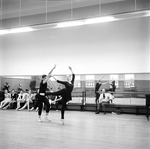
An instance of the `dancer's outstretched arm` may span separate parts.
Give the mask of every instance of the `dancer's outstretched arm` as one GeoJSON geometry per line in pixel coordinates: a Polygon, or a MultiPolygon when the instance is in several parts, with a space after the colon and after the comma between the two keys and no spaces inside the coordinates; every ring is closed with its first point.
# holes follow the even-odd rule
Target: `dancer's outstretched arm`
{"type": "Polygon", "coordinates": [[[51,77],[53,77],[56,82],[57,80],[52,74],[51,77]]]}
{"type": "Polygon", "coordinates": [[[48,74],[45,79],[44,78],[43,84],[47,82],[49,78],[50,78],[53,71],[56,67],[56,64],[48,74]]]}
{"type": "Polygon", "coordinates": [[[51,74],[56,67],[56,65],[54,65],[54,66],[50,72],[49,71],[48,75],[52,75],[51,74]]]}
{"type": "Polygon", "coordinates": [[[75,74],[74,74],[72,69],[69,65],[69,68],[72,74],[72,78],[71,83],[74,84],[75,76],[75,74]]]}
{"type": "Polygon", "coordinates": [[[69,66],[68,66],[72,74],[74,74],[72,68],[69,66]]]}

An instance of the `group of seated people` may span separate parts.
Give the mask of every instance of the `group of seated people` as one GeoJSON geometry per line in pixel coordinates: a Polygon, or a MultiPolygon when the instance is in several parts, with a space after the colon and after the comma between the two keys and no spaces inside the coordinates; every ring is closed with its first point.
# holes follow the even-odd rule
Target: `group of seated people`
{"type": "MultiPolygon", "coordinates": [[[[38,111],[38,103],[39,89],[37,89],[37,91],[33,93],[31,90],[26,89],[25,92],[21,88],[20,92],[16,91],[13,89],[12,90],[9,94],[9,92],[6,88],[4,91],[4,98],[1,102],[0,100],[0,109],[9,109],[7,108],[15,109],[19,111],[23,110],[23,109],[27,108],[29,112],[30,111],[33,110],[38,111]]],[[[105,109],[105,107],[109,105],[114,99],[114,97],[112,93],[107,92],[107,90],[106,89],[102,89],[101,92],[100,97],[98,101],[97,109],[96,114],[99,114],[101,110],[101,108],[105,115],[106,114],[105,109]]],[[[49,100],[51,107],[54,103],[56,106],[56,111],[58,111],[59,99],[61,99],[61,97],[59,96],[54,96],[50,95],[46,97],[49,100]]]]}
{"type": "MultiPolygon", "coordinates": [[[[4,91],[4,97],[2,101],[0,101],[0,109],[17,109],[15,110],[20,111],[26,108],[29,110],[27,111],[29,111],[33,110],[38,111],[38,102],[39,90],[38,88],[36,92],[32,92],[31,90],[26,89],[25,92],[22,90],[19,91],[21,92],[17,92],[13,89],[9,94],[9,92],[6,88],[4,91]]],[[[50,105],[55,104],[56,104],[56,109],[58,112],[58,98],[59,98],[61,97],[50,96],[46,96],[47,100],[49,100],[50,104],[50,105]]]]}

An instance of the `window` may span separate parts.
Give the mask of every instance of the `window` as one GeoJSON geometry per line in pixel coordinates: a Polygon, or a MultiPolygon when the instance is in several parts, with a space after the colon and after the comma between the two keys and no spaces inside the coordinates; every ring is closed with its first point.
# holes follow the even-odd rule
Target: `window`
{"type": "Polygon", "coordinates": [[[86,87],[89,88],[93,88],[95,86],[94,81],[89,81],[87,82],[86,83],[86,87]]]}
{"type": "Polygon", "coordinates": [[[74,87],[76,88],[80,88],[81,86],[81,76],[76,76],[75,79],[74,87]]]}
{"type": "Polygon", "coordinates": [[[93,88],[95,86],[94,79],[95,79],[94,75],[86,75],[86,87],[89,88],[93,88]]]}
{"type": "Polygon", "coordinates": [[[134,80],[134,74],[126,74],[125,76],[124,87],[127,88],[135,87],[134,80]]]}
{"type": "Polygon", "coordinates": [[[76,88],[80,88],[81,86],[81,82],[79,81],[75,81],[74,87],[76,88]]]}

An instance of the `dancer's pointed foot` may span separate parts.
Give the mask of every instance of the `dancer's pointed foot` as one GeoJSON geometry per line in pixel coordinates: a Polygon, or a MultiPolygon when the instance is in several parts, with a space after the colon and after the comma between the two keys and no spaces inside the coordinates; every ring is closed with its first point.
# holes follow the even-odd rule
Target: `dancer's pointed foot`
{"type": "Polygon", "coordinates": [[[41,118],[40,117],[38,121],[41,122],[42,122],[41,118]]]}
{"type": "Polygon", "coordinates": [[[64,119],[61,119],[62,124],[64,125],[64,119]]]}
{"type": "Polygon", "coordinates": [[[45,118],[46,121],[51,122],[51,121],[48,117],[47,115],[45,118]]]}

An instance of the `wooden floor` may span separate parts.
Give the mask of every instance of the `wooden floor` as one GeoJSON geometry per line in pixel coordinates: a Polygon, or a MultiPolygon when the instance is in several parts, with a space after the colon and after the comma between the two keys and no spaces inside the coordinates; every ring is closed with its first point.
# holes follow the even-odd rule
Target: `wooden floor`
{"type": "MultiPolygon", "coordinates": [[[[138,116],[129,114],[114,115],[110,113],[108,113],[105,115],[101,113],[97,115],[93,112],[67,111],[65,117],[65,125],[62,125],[60,121],[60,112],[51,111],[49,116],[53,122],[45,122],[39,123],[37,117],[37,113],[33,111],[29,112],[26,110],[22,111],[8,110],[0,110],[0,149],[150,149],[150,123],[143,114],[138,116]]],[[[44,121],[45,112],[41,115],[44,121]]]]}

